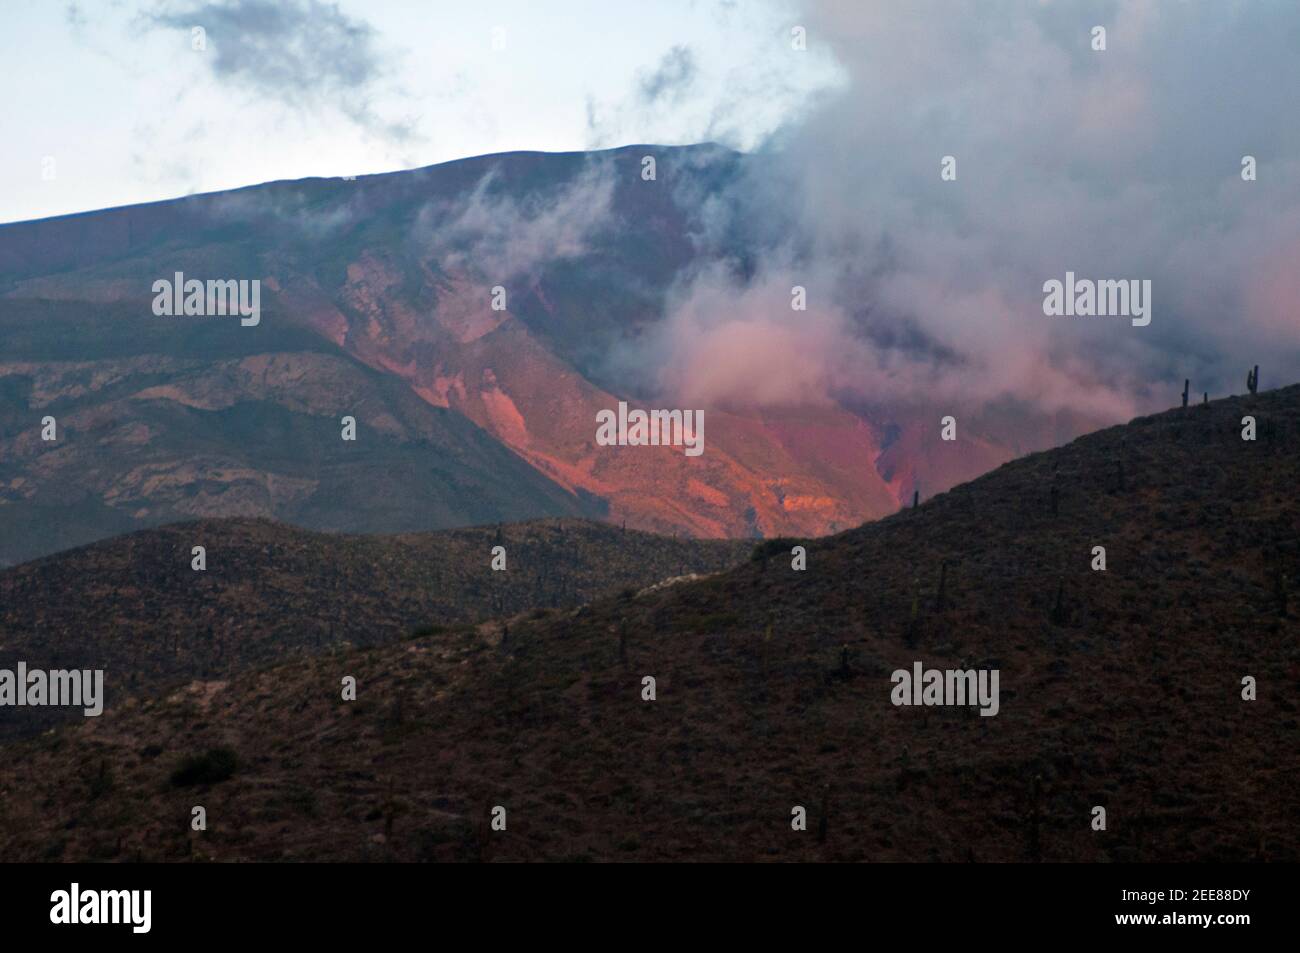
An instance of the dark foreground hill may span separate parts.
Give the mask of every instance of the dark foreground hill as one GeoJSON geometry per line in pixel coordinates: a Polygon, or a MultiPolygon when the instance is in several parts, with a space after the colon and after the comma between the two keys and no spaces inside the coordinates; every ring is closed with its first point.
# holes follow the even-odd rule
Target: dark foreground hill
{"type": "MultiPolygon", "coordinates": [[[[530,610],[577,606],[598,596],[648,586],[675,575],[713,572],[740,561],[750,548],[746,543],[665,538],[583,520],[546,520],[492,527],[390,536],[319,534],[259,518],[187,522],[123,536],[0,571],[0,668],[12,669],[20,659],[31,669],[104,668],[109,701],[160,689],[179,680],[224,678],[298,654],[344,645],[373,646],[393,642],[415,629],[471,623],[530,610]],[[493,547],[504,548],[505,570],[491,569],[493,547]],[[205,570],[193,569],[195,546],[204,547],[205,570]]],[[[66,710],[0,707],[0,737],[44,726],[66,714],[66,710]]]]}
{"type": "Polygon", "coordinates": [[[1300,386],[1147,417],[1023,459],[888,519],[808,544],[807,571],[795,571],[783,544],[723,575],[512,622],[506,640],[497,627],[458,626],[385,647],[342,650],[136,702],[5,750],[0,815],[0,855],[10,859],[505,860],[570,859],[1069,861],[1300,860],[1300,649],[1294,581],[1300,577],[1300,386]],[[917,663],[1000,671],[1000,711],[983,718],[971,707],[894,707],[890,673],[917,663]],[[1242,441],[1242,416],[1257,417],[1259,440],[1242,441]],[[357,678],[357,701],[340,700],[344,677],[357,678]],[[191,830],[194,806],[206,808],[207,831],[191,830]],[[792,830],[792,810],[807,808],[807,831],[792,830]],[[1106,571],[1092,570],[1095,546],[1105,547],[1106,571]],[[506,830],[490,827],[493,808],[505,808],[506,830]],[[643,700],[645,676],[656,678],[656,700],[643,700]],[[1093,830],[1096,807],[1105,808],[1106,830],[1093,830]],[[1244,678],[1254,679],[1256,700],[1243,699],[1244,678]]]}

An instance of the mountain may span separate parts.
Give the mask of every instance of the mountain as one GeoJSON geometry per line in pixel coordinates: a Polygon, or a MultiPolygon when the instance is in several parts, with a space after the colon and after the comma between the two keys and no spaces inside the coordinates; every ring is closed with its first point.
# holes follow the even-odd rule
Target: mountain
{"type": "Polygon", "coordinates": [[[1143,417],[1019,460],[882,520],[822,540],[767,540],[736,568],[695,581],[606,597],[580,609],[512,619],[510,625],[456,626],[385,646],[354,647],[192,683],[165,696],[138,699],[5,749],[0,854],[10,859],[197,860],[709,860],[1182,861],[1299,860],[1300,667],[1295,580],[1300,577],[1300,386],[1143,417]],[[894,706],[892,672],[924,667],[999,672],[999,711],[987,718],[970,706],[894,706]],[[207,831],[190,829],[192,806],[206,808],[207,831]],[[807,546],[807,570],[792,568],[793,545],[807,546]],[[807,808],[808,830],[792,830],[792,809],[807,808]],[[356,701],[340,699],[345,676],[357,681],[356,701]],[[1259,439],[1242,440],[1244,417],[1254,417],[1259,439]],[[506,809],[506,830],[488,824],[496,806],[506,809]],[[646,676],[656,679],[656,699],[643,700],[646,676]],[[1097,806],[1106,809],[1106,830],[1093,830],[1097,806]]]}
{"type": "Polygon", "coordinates": [[[0,227],[0,566],[131,530],[192,518],[258,515],[318,530],[400,532],[553,516],[595,517],[652,531],[711,537],[823,535],[893,512],[919,486],[927,495],[973,477],[1027,449],[1050,446],[1096,425],[1082,418],[1042,419],[1021,410],[964,414],[958,443],[940,442],[938,420],[948,409],[855,407],[844,402],[724,403],[708,409],[704,454],[689,458],[679,446],[607,447],[595,443],[596,414],[625,400],[644,408],[705,409],[658,383],[652,368],[677,288],[708,267],[743,273],[756,253],[760,229],[737,228],[722,240],[703,236],[754,158],[707,144],[689,147],[635,146],[595,153],[508,153],[384,175],[280,183],[0,227]],[[156,316],[154,282],[184,280],[260,281],[257,323],[234,316],[156,316]],[[658,159],[658,179],[641,177],[647,153],[658,159]],[[342,440],[345,415],[356,420],[356,440],[342,440]]]}
{"type": "Polygon", "coordinates": [[[195,335],[176,325],[155,331],[116,304],[85,313],[69,303],[44,303],[17,314],[7,310],[5,359],[0,385],[0,566],[141,527],[204,516],[269,516],[325,530],[387,532],[520,520],[541,515],[600,516],[607,508],[592,497],[570,493],[549,480],[461,415],[430,405],[388,375],[375,371],[324,342],[297,331],[258,341],[251,351],[238,336],[195,335]],[[68,338],[42,358],[37,339],[53,327],[68,338]],[[340,420],[347,413],[361,421],[357,441],[343,441],[340,420]],[[53,416],[57,440],[41,440],[41,419],[53,416]]]}
{"type": "MultiPolygon", "coordinates": [[[[180,523],[115,538],[0,571],[0,669],[14,670],[20,660],[31,669],[105,669],[108,706],[129,694],[150,694],[191,679],[226,678],[294,656],[352,646],[375,646],[394,642],[412,633],[480,623],[492,617],[573,608],[602,595],[643,588],[673,577],[714,572],[743,559],[749,548],[741,542],[670,539],[581,520],[553,520],[429,533],[386,536],[323,534],[258,519],[220,519],[180,523]],[[491,569],[493,549],[504,548],[504,570],[491,569]],[[194,570],[193,548],[203,546],[203,571],[194,570]]],[[[66,709],[0,707],[0,737],[36,731],[70,715],[66,709]]]]}

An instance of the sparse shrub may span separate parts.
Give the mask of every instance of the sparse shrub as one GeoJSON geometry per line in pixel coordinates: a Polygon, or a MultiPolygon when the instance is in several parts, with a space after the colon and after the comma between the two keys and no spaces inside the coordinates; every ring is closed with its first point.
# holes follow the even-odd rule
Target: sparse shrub
{"type": "Polygon", "coordinates": [[[229,779],[238,767],[238,760],[234,750],[222,747],[208,750],[205,754],[187,757],[172,773],[170,779],[173,785],[182,787],[203,784],[214,784],[229,779]]]}
{"type": "Polygon", "coordinates": [[[319,816],[319,807],[316,789],[309,787],[296,785],[284,796],[287,804],[304,815],[314,818],[319,816]]]}

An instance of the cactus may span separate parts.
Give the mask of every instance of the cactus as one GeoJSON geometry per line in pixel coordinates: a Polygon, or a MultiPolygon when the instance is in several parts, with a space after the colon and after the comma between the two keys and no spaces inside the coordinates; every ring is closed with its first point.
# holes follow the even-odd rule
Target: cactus
{"type": "Polygon", "coordinates": [[[1116,463],[1117,471],[1117,486],[1118,492],[1125,492],[1125,471],[1123,461],[1122,459],[1117,459],[1116,463]]]}
{"type": "Polygon", "coordinates": [[[1041,861],[1040,825],[1041,821],[1041,775],[1036,774],[1032,780],[1030,814],[1028,829],[1029,849],[1030,860],[1034,862],[1041,861]]]}
{"type": "Polygon", "coordinates": [[[943,611],[945,606],[947,560],[941,561],[941,567],[936,607],[938,611],[943,611]]]}
{"type": "Polygon", "coordinates": [[[1058,588],[1056,594],[1054,606],[1051,613],[1051,621],[1057,625],[1063,625],[1066,620],[1066,614],[1063,602],[1063,579],[1058,579],[1058,588]]]}
{"type": "Polygon", "coordinates": [[[823,786],[823,793],[821,803],[817,839],[818,843],[825,843],[828,831],[828,817],[830,784],[828,783],[823,786]]]}
{"type": "Polygon", "coordinates": [[[905,640],[907,647],[912,648],[916,645],[919,619],[919,578],[914,577],[913,584],[913,597],[911,605],[910,614],[905,640]]]}
{"type": "Polygon", "coordinates": [[[1189,401],[1189,394],[1190,380],[1186,378],[1182,395],[1182,407],[1187,409],[1189,401]]]}
{"type": "Polygon", "coordinates": [[[919,505],[919,490],[914,490],[913,509],[917,508],[919,505]]]}
{"type": "Polygon", "coordinates": [[[1052,515],[1057,517],[1059,508],[1059,491],[1057,486],[1053,484],[1050,489],[1050,496],[1052,515]]]}
{"type": "Polygon", "coordinates": [[[101,758],[98,765],[98,773],[91,778],[89,786],[89,793],[92,800],[96,799],[111,790],[114,786],[114,775],[108,760],[101,758]]]}
{"type": "Polygon", "coordinates": [[[627,645],[627,625],[625,617],[621,617],[619,627],[619,657],[620,663],[625,665],[627,660],[627,655],[626,651],[627,645]]]}
{"type": "Polygon", "coordinates": [[[1248,371],[1247,383],[1248,391],[1252,396],[1257,393],[1259,378],[1259,366],[1255,365],[1252,371],[1248,371]]]}
{"type": "Polygon", "coordinates": [[[386,798],[382,806],[384,817],[384,830],[385,840],[391,840],[393,833],[393,827],[398,808],[394,795],[394,784],[391,776],[387,788],[386,798]]]}

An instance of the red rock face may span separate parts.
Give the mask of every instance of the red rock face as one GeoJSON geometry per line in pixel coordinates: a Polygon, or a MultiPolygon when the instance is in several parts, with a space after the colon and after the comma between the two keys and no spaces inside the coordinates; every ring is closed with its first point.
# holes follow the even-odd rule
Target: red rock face
{"type": "MultiPolygon", "coordinates": [[[[463,414],[556,483],[575,493],[580,490],[609,501],[609,518],[638,528],[713,537],[794,534],[819,536],[893,510],[895,497],[871,465],[878,451],[871,429],[858,418],[836,408],[793,409],[767,419],[759,411],[705,409],[704,452],[694,458],[671,446],[599,446],[595,440],[598,412],[628,398],[592,383],[547,346],[546,340],[508,310],[492,311],[488,290],[459,275],[444,282],[436,306],[422,315],[400,298],[401,274],[369,253],[347,267],[348,282],[339,294],[351,316],[342,346],[373,367],[398,376],[427,402],[463,414]]],[[[661,398],[653,407],[674,408],[671,398],[661,398]]]]}
{"type": "MultiPolygon", "coordinates": [[[[385,295],[400,286],[400,277],[368,255],[348,267],[348,284],[341,294],[356,314],[342,344],[372,366],[402,377],[422,399],[465,415],[552,480],[571,491],[582,490],[609,501],[611,519],[642,529],[716,537],[760,535],[818,536],[836,532],[892,512],[909,502],[918,483],[928,497],[1012,458],[1010,450],[988,439],[940,441],[938,410],[924,419],[916,412],[887,450],[878,426],[839,406],[690,408],[666,395],[637,406],[705,410],[705,451],[698,457],[686,457],[681,447],[596,445],[596,414],[629,397],[595,385],[550,349],[543,337],[509,311],[492,312],[487,290],[459,277],[444,284],[445,294],[425,316],[385,295]]],[[[546,301],[545,286],[538,286],[534,294],[546,301]]]]}

